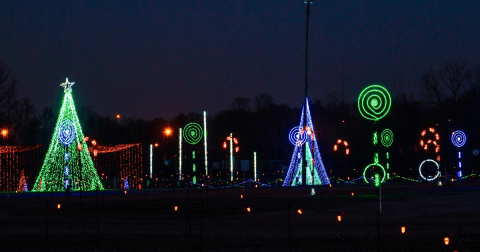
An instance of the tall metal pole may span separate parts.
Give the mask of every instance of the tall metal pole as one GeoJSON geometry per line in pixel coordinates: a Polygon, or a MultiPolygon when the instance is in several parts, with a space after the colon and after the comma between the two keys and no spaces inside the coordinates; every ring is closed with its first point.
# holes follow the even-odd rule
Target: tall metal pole
{"type": "MultiPolygon", "coordinates": [[[[305,57],[305,97],[304,102],[305,100],[304,109],[305,107],[303,122],[303,130],[307,129],[306,128],[307,122],[307,114],[306,116],[307,111],[306,111],[308,92],[307,94],[308,88],[308,40],[309,22],[310,6],[313,2],[310,0],[306,0],[305,3],[307,4],[307,8],[306,15],[307,16],[306,23],[306,36],[305,57]]],[[[306,174],[307,170],[307,151],[306,142],[303,147],[304,157],[304,162],[302,174],[302,182],[305,187],[307,184],[307,178],[306,174]]]]}

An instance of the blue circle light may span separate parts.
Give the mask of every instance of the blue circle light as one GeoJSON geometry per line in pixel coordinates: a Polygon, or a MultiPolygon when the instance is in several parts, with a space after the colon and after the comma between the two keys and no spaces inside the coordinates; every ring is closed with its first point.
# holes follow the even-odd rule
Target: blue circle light
{"type": "Polygon", "coordinates": [[[301,146],[306,142],[307,138],[307,134],[305,133],[301,134],[302,127],[299,126],[297,127],[292,128],[289,134],[289,139],[292,144],[295,145],[301,146]]]}
{"type": "Polygon", "coordinates": [[[73,121],[69,120],[64,120],[60,123],[58,135],[61,142],[66,145],[72,143],[75,138],[76,134],[76,129],[74,124],[73,121]]]}
{"type": "Polygon", "coordinates": [[[458,131],[453,132],[451,138],[452,143],[457,147],[463,147],[466,141],[466,136],[464,132],[460,130],[456,130],[458,131]]]}

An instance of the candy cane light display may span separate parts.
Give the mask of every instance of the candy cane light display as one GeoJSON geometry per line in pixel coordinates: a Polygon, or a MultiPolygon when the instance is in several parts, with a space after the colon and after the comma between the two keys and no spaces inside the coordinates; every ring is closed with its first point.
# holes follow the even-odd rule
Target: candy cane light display
{"type": "Polygon", "coordinates": [[[440,157],[440,135],[438,131],[437,132],[435,128],[431,127],[426,130],[422,130],[421,135],[420,145],[427,153],[433,150],[436,156],[436,160],[430,159],[425,160],[420,164],[419,169],[419,173],[421,177],[425,180],[430,181],[437,179],[441,174],[439,167],[440,157]],[[427,162],[433,162],[437,168],[434,176],[430,177],[426,177],[422,171],[423,165],[427,162]]]}

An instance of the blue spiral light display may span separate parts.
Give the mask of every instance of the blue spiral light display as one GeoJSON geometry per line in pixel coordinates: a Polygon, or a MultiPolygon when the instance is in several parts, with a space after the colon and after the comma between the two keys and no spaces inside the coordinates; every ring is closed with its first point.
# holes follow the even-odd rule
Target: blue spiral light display
{"type": "Polygon", "coordinates": [[[64,120],[60,123],[58,135],[61,142],[66,145],[72,143],[75,138],[76,134],[76,129],[74,125],[73,121],[69,120],[64,120]]]}
{"type": "Polygon", "coordinates": [[[452,144],[459,148],[463,146],[465,146],[464,145],[466,141],[466,136],[464,132],[460,130],[454,131],[451,137],[452,144]]]}
{"type": "Polygon", "coordinates": [[[305,143],[307,139],[307,133],[301,134],[302,127],[298,127],[300,126],[292,128],[289,134],[289,138],[290,142],[294,145],[301,146],[305,143]]]}

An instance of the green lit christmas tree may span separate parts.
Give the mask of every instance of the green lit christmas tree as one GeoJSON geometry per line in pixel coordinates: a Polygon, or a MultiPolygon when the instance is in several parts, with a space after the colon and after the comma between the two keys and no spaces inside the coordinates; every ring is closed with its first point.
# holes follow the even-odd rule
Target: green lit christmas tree
{"type": "Polygon", "coordinates": [[[88,150],[74,104],[71,87],[74,83],[70,83],[67,78],[65,83],[61,84],[65,93],[60,113],[51,142],[49,147],[43,164],[32,191],[63,191],[68,190],[77,191],[82,190],[86,191],[99,189],[104,190],[95,168],[88,150]]]}

